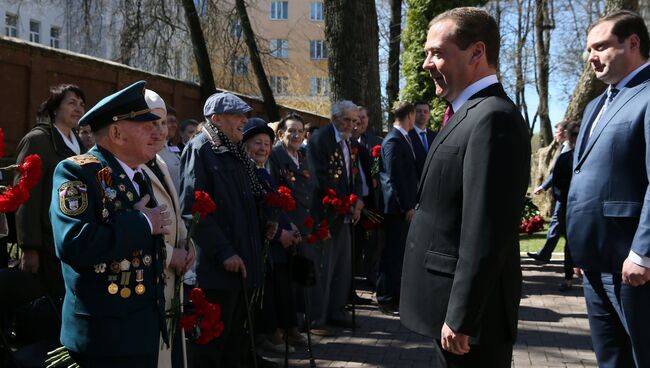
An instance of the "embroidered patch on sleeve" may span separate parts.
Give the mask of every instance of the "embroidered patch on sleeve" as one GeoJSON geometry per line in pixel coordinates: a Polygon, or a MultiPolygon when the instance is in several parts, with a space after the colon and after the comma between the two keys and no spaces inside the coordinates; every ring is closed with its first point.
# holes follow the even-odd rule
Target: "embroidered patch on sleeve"
{"type": "Polygon", "coordinates": [[[80,181],[70,181],[61,185],[58,191],[59,193],[59,206],[61,211],[68,216],[76,216],[83,213],[88,208],[87,187],[80,181]]]}

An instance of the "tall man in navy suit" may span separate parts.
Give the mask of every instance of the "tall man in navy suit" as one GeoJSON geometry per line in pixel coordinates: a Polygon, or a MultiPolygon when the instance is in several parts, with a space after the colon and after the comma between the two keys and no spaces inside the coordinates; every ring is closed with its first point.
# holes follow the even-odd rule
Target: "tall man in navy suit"
{"type": "Polygon", "coordinates": [[[501,368],[510,367],[513,344],[516,336],[521,287],[521,276],[518,231],[530,170],[530,141],[528,128],[517,108],[507,96],[496,75],[501,36],[495,20],[485,11],[475,8],[464,7],[450,10],[439,15],[430,23],[425,46],[426,56],[423,66],[434,81],[436,94],[450,103],[446,114],[449,118],[431,145],[417,192],[415,210],[408,233],[404,258],[400,303],[400,321],[411,330],[434,337],[434,367],[480,367],[501,368]]]}
{"type": "Polygon", "coordinates": [[[415,121],[414,128],[410,131],[408,133],[413,143],[415,153],[418,178],[421,174],[427,155],[430,146],[437,133],[428,128],[430,117],[430,106],[428,102],[424,101],[419,101],[415,103],[415,121]]]}
{"type": "Polygon", "coordinates": [[[647,347],[650,336],[650,246],[650,189],[648,182],[650,163],[650,90],[649,35],[643,20],[639,15],[628,11],[621,11],[603,17],[590,26],[587,41],[589,60],[597,78],[609,85],[606,92],[588,104],[584,113],[574,159],[574,172],[569,191],[567,210],[567,233],[571,246],[570,250],[576,265],[584,272],[584,290],[594,348],[600,367],[650,367],[650,351],[647,347]]]}
{"type": "Polygon", "coordinates": [[[394,110],[395,120],[394,127],[388,134],[382,144],[380,164],[380,177],[383,197],[384,227],[385,243],[380,262],[377,283],[376,295],[380,311],[385,314],[398,314],[402,265],[405,244],[410,222],[414,213],[415,197],[417,191],[418,175],[415,163],[415,154],[412,140],[408,133],[413,129],[415,118],[414,106],[407,102],[398,102],[394,110]]]}

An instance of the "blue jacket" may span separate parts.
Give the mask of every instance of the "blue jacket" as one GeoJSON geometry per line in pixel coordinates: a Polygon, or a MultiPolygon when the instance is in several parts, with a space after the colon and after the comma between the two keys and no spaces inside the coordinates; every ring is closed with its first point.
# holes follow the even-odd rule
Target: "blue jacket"
{"type": "Polygon", "coordinates": [[[192,238],[199,249],[196,269],[198,285],[203,288],[236,290],[241,287],[240,274],[226,271],[223,266],[224,261],[234,255],[238,255],[246,265],[248,287],[258,287],[261,281],[261,255],[262,239],[257,207],[258,199],[253,194],[245,168],[236,156],[223,145],[215,152],[206,133],[202,131],[188,143],[181,157],[181,165],[183,172],[181,180],[181,205],[183,216],[189,227],[192,215],[191,208],[194,203],[194,191],[206,191],[218,207],[216,211],[200,221],[192,238]]]}
{"type": "Polygon", "coordinates": [[[133,185],[111,153],[96,145],[85,155],[75,156],[60,162],[54,172],[50,217],[52,222],[56,252],[61,261],[66,291],[62,313],[61,341],[70,351],[97,356],[133,355],[158,352],[161,332],[166,336],[164,309],[163,244],[162,237],[152,235],[150,226],[144,215],[132,207],[140,199],[133,185]],[[144,285],[144,293],[136,293],[138,283],[144,285]],[[119,268],[120,261],[128,267],[126,271],[119,268]],[[140,282],[136,274],[141,272],[144,279],[140,282]],[[102,176],[98,174],[102,169],[106,174],[102,176]]]}
{"type": "Polygon", "coordinates": [[[615,97],[596,125],[587,143],[583,142],[589,130],[588,123],[597,116],[606,97],[605,93],[589,103],[585,110],[575,152],[574,172],[569,191],[567,209],[567,234],[572,257],[577,266],[590,271],[620,273],[630,250],[642,256],[650,257],[650,192],[648,184],[648,174],[650,167],[650,91],[650,67],[647,67],[632,79],[615,97]]]}
{"type": "Polygon", "coordinates": [[[408,142],[402,133],[394,127],[387,135],[382,143],[380,165],[380,175],[382,194],[383,192],[384,213],[393,214],[405,213],[415,207],[419,177],[416,165],[414,154],[408,142]]]}

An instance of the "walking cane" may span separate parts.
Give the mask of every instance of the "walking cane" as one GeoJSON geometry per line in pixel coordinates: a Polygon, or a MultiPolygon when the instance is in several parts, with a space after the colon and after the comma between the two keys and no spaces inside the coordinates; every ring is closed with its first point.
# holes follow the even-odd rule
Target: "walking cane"
{"type": "Polygon", "coordinates": [[[245,304],[247,316],[247,321],[250,340],[251,346],[251,351],[253,362],[253,367],[257,368],[257,358],[256,354],[254,337],[253,333],[253,325],[250,308],[250,302],[247,293],[246,282],[243,272],[241,274],[241,283],[245,304]]]}
{"type": "Polygon", "coordinates": [[[305,319],[306,323],[308,348],[310,368],[316,368],[316,366],[313,355],[311,339],[311,331],[310,333],[311,327],[310,306],[308,293],[305,291],[306,287],[303,287],[303,293],[305,304],[305,319]]]}
{"type": "Polygon", "coordinates": [[[352,298],[351,302],[352,316],[352,334],[355,335],[356,331],[356,300],[357,296],[356,291],[356,280],[355,276],[356,270],[355,264],[356,230],[356,223],[353,222],[352,226],[351,237],[351,253],[352,251],[351,260],[351,276],[352,298]]]}

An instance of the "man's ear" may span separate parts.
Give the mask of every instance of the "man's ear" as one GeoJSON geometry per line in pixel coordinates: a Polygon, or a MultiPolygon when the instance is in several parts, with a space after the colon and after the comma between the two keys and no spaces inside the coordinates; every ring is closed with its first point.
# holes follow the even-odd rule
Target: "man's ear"
{"type": "Polygon", "coordinates": [[[210,116],[210,121],[215,127],[219,128],[221,127],[220,120],[217,115],[219,114],[214,114],[210,116]]]}
{"type": "Polygon", "coordinates": [[[628,39],[630,43],[630,49],[633,50],[640,50],[640,40],[639,36],[635,34],[631,34],[628,38],[628,39]]]}
{"type": "Polygon", "coordinates": [[[485,44],[481,41],[479,41],[470,46],[471,48],[472,46],[472,56],[470,60],[471,63],[474,64],[478,62],[482,57],[486,56],[486,48],[485,44]]]}
{"type": "Polygon", "coordinates": [[[110,142],[119,144],[122,140],[122,134],[123,134],[120,130],[119,123],[115,123],[117,124],[112,124],[108,126],[106,135],[110,142]]]}

